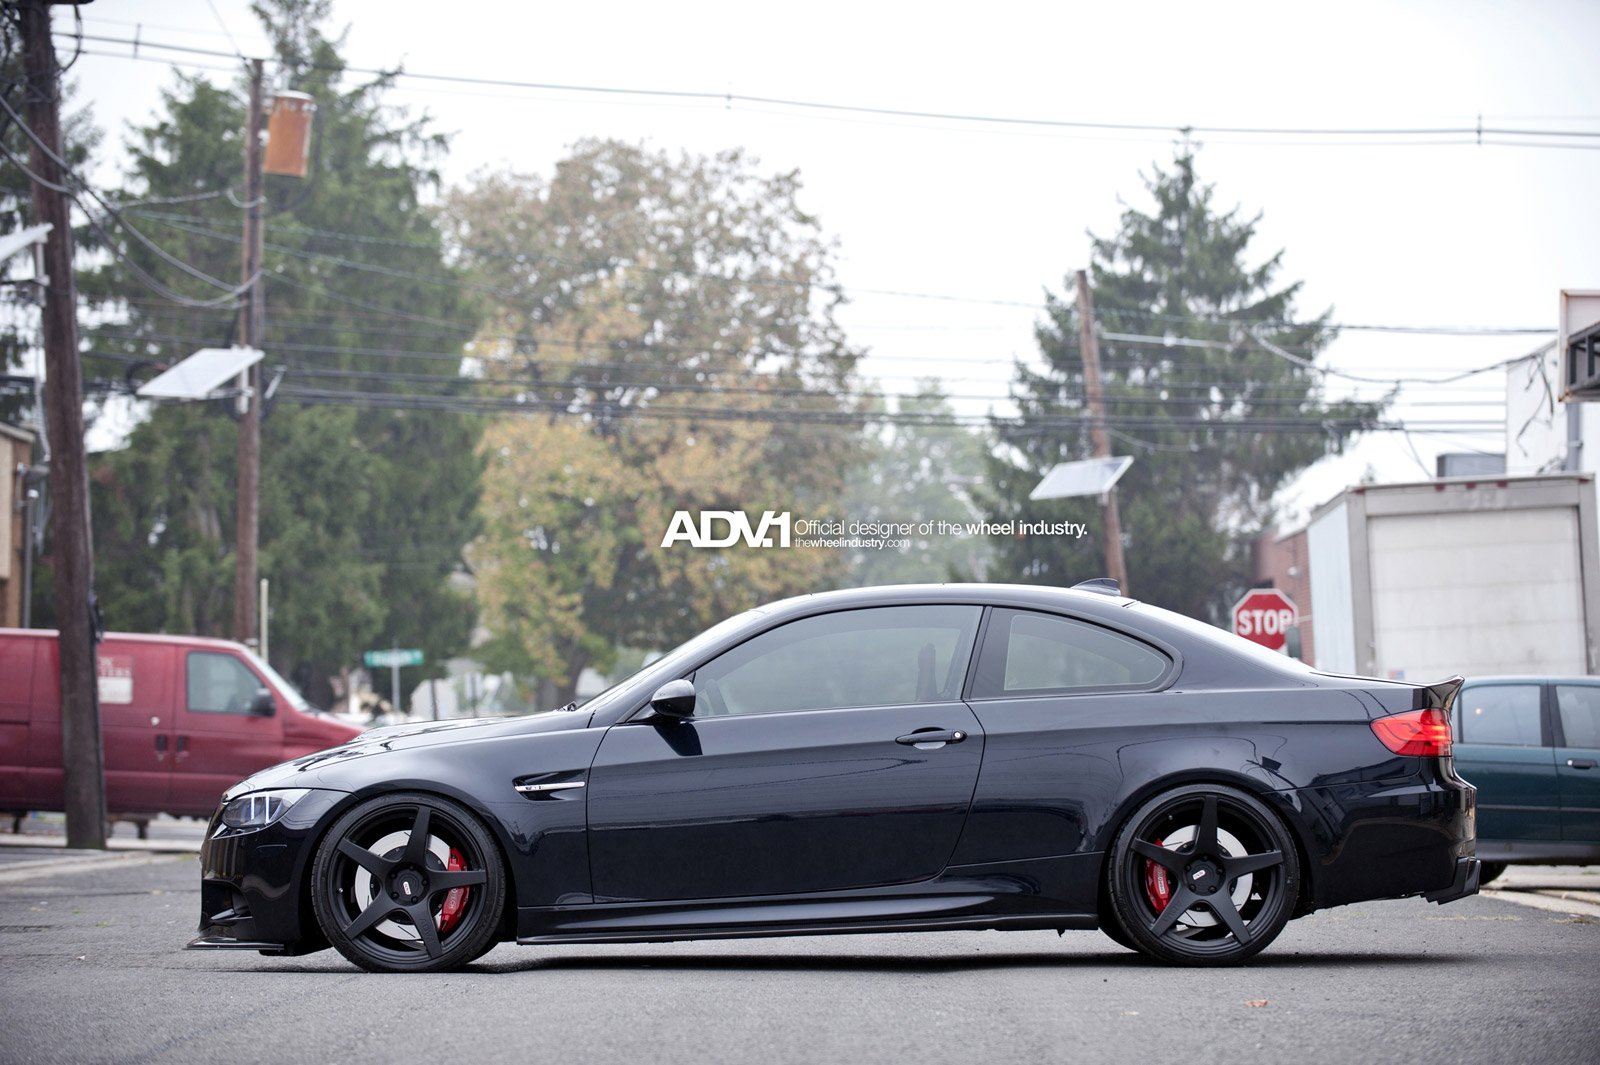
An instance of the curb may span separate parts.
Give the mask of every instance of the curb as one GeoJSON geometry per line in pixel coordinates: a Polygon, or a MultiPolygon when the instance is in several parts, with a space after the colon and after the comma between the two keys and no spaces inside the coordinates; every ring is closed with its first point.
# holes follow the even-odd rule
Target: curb
{"type": "MultiPolygon", "coordinates": [[[[163,839],[148,840],[113,838],[107,840],[106,851],[111,852],[157,854],[198,854],[202,844],[200,840],[163,839]]],[[[0,848],[66,849],[66,840],[59,836],[0,833],[0,848]]]]}
{"type": "Polygon", "coordinates": [[[0,884],[14,883],[64,873],[102,871],[108,867],[143,865],[172,860],[173,855],[132,852],[96,852],[74,851],[58,854],[42,854],[36,859],[10,860],[0,870],[0,884]]]}
{"type": "Polygon", "coordinates": [[[1479,893],[1483,897],[1547,911],[1566,914],[1571,916],[1600,919],[1600,897],[1591,892],[1569,892],[1481,889],[1479,893]]]}

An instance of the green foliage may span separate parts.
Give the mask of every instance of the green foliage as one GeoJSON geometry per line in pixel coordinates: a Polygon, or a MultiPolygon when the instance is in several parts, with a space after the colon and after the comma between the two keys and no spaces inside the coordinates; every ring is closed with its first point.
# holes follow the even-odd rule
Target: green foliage
{"type": "MultiPolygon", "coordinates": [[[[323,679],[358,663],[361,650],[393,643],[424,648],[431,671],[465,647],[473,619],[472,603],[449,585],[473,534],[481,463],[474,453],[481,426],[465,415],[360,408],[358,391],[404,392],[394,371],[455,375],[476,312],[446,259],[425,198],[438,182],[430,163],[444,141],[383,103],[384,81],[346,87],[336,46],[317,27],[328,5],[306,0],[274,0],[256,7],[277,38],[280,62],[318,102],[307,179],[267,175],[264,207],[267,377],[284,368],[283,391],[267,408],[262,444],[260,570],[272,587],[271,650],[275,665],[311,681],[313,697],[328,697],[323,679]]],[[[102,456],[93,473],[99,586],[112,626],[226,634],[231,620],[236,429],[222,404],[157,406],[118,451],[102,456]]],[[[239,277],[244,86],[229,91],[181,76],[164,95],[165,116],[139,133],[130,151],[126,216],[167,250],[218,279],[239,277]]],[[[174,363],[201,347],[228,345],[237,336],[234,311],[178,306],[150,292],[114,263],[85,283],[109,322],[95,332],[91,373],[149,375],[139,360],[174,363]]],[[[125,252],[150,273],[192,297],[217,296],[130,240],[125,252]]]]}
{"type": "MultiPolygon", "coordinates": [[[[903,417],[872,442],[866,458],[849,472],[844,507],[848,522],[904,523],[943,521],[963,525],[983,520],[973,501],[973,492],[987,472],[988,443],[980,434],[957,425],[939,423],[953,414],[948,401],[936,378],[920,381],[917,393],[898,400],[897,414],[903,417]],[[914,420],[928,418],[927,425],[914,420]]],[[[907,548],[857,551],[849,559],[848,583],[854,586],[983,579],[993,551],[987,539],[977,536],[945,534],[928,537],[913,533],[907,548]]]]}
{"type": "Polygon", "coordinates": [[[495,666],[536,672],[568,693],[585,665],[607,666],[616,646],[661,648],[755,602],[832,583],[839,561],[829,553],[790,549],[659,547],[675,510],[834,511],[859,434],[825,420],[853,411],[853,352],[833,316],[841,297],[831,280],[831,250],[799,203],[796,175],[763,176],[740,153],[674,158],[617,142],[585,142],[557,167],[553,178],[493,174],[450,200],[450,219],[462,258],[493,297],[494,308],[474,349],[491,380],[514,386],[527,402],[560,407],[560,414],[515,416],[497,422],[486,438],[485,529],[472,554],[495,666]]]}
{"type": "MultiPolygon", "coordinates": [[[[1102,332],[1212,341],[1218,348],[1102,339],[1099,346],[1113,450],[1136,458],[1118,490],[1131,592],[1140,598],[1199,618],[1217,619],[1249,581],[1249,543],[1271,518],[1273,493],[1316,459],[1339,450],[1352,431],[1377,415],[1380,405],[1325,402],[1316,372],[1273,353],[1261,339],[1310,361],[1333,338],[1328,314],[1300,321],[1293,311],[1298,282],[1274,289],[1282,252],[1253,267],[1246,263],[1258,219],[1214,209],[1212,188],[1196,180],[1193,156],[1185,152],[1145,182],[1155,204],[1153,214],[1129,207],[1114,238],[1094,238],[1091,272],[1096,318],[1102,332]]],[[[1046,367],[1038,372],[1019,365],[1013,389],[1022,418],[996,424],[1001,449],[992,464],[987,506],[994,520],[1084,521],[1093,534],[1078,540],[1052,536],[996,539],[999,573],[1035,583],[1069,584],[1104,573],[1101,511],[1095,499],[1031,502],[1027,495],[1052,465],[1091,456],[1077,313],[1070,276],[1067,296],[1048,296],[1047,318],[1036,330],[1046,367]],[[1047,419],[1080,419],[1072,429],[1047,419]]]]}
{"type": "MultiPolygon", "coordinates": [[[[22,367],[25,353],[37,347],[37,288],[13,282],[34,277],[33,257],[25,253],[0,262],[0,374],[13,374],[22,367]]],[[[35,224],[31,181],[25,168],[31,168],[31,141],[25,129],[0,112],[0,213],[0,233],[12,233],[35,224]]],[[[25,117],[26,81],[22,63],[17,11],[10,7],[0,15],[0,79],[10,106],[25,117]]],[[[80,170],[101,139],[88,108],[77,110],[71,106],[71,84],[66,85],[61,108],[66,161],[80,170]]],[[[19,379],[0,386],[0,422],[17,423],[25,418],[34,405],[32,386],[19,379]]],[[[76,234],[79,249],[94,241],[91,234],[76,234]]]]}

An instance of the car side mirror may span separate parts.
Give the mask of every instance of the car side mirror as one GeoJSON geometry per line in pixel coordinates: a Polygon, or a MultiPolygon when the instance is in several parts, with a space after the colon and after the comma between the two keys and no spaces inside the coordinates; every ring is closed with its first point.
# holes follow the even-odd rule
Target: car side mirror
{"type": "Polygon", "coordinates": [[[650,703],[651,708],[658,717],[680,722],[693,716],[696,702],[696,693],[692,682],[684,679],[676,679],[668,682],[659,687],[651,698],[650,703]]]}
{"type": "Polygon", "coordinates": [[[264,687],[258,688],[248,708],[251,715],[260,716],[273,716],[276,711],[276,701],[270,689],[264,687]]]}

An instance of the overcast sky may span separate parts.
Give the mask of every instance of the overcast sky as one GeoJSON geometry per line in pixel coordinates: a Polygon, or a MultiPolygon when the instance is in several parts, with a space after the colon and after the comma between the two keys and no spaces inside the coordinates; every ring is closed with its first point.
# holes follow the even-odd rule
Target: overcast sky
{"type": "MultiPolygon", "coordinates": [[[[713,101],[402,80],[390,99],[432,117],[454,137],[445,176],[463,184],[479,169],[513,169],[548,174],[569,144],[583,137],[616,137],[676,152],[745,147],[770,171],[799,169],[805,186],[803,203],[837,241],[839,278],[852,301],[842,318],[853,339],[871,352],[863,368],[889,392],[908,391],[915,376],[936,371],[963,411],[1002,409],[1014,358],[1037,359],[1033,334],[1045,288],[1058,292],[1088,258],[1088,232],[1114,233],[1122,204],[1149,206],[1140,180],[1153,164],[1168,164],[1180,126],[1356,130],[1467,128],[1600,133],[1600,4],[1593,0],[1465,0],[1408,3],[543,3],[444,5],[409,0],[334,0],[334,27],[349,26],[345,57],[354,66],[565,85],[734,95],[713,101]],[[947,115],[1159,126],[1150,132],[928,119],[750,103],[741,96],[947,115]]],[[[1309,315],[1331,308],[1341,324],[1552,330],[1560,288],[1600,289],[1600,137],[1197,133],[1199,175],[1214,186],[1220,206],[1262,213],[1257,260],[1283,249],[1283,279],[1306,283],[1298,307],[1309,315]]],[[[128,46],[92,40],[72,71],[108,137],[99,181],[114,181],[126,123],[148,120],[180,54],[150,47],[153,42],[267,55],[263,37],[243,0],[104,0],[82,9],[86,34],[142,41],[139,61],[128,46]]],[[[1406,384],[1394,413],[1418,432],[1375,435],[1313,471],[1284,498],[1290,512],[1321,502],[1372,466],[1383,480],[1419,479],[1438,450],[1502,450],[1502,374],[1446,387],[1406,384]],[[1472,434],[1436,435],[1428,424],[1466,420],[1494,423],[1472,434]]],[[[1550,338],[1530,335],[1448,336],[1347,329],[1330,350],[1327,365],[1378,378],[1442,376],[1524,354],[1550,338]]],[[[1330,395],[1382,395],[1385,386],[1329,378],[1330,395]]],[[[218,70],[197,72],[229,81],[229,61],[191,57],[218,70]]],[[[73,26],[57,7],[58,30],[73,26]]]]}

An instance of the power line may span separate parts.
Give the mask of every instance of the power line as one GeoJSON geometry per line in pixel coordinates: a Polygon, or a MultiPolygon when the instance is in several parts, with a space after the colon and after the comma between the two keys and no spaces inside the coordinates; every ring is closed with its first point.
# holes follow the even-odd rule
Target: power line
{"type": "MultiPolygon", "coordinates": [[[[461,249],[475,256],[521,262],[535,260],[590,270],[625,268],[664,276],[679,277],[755,287],[772,283],[792,288],[793,282],[771,283],[698,271],[679,270],[605,259],[578,259],[541,253],[496,253],[468,245],[461,249]]],[[[1458,336],[1549,335],[1556,330],[1538,326],[1461,326],[1331,322],[1326,325],[1332,330],[1408,334],[1458,336]]],[[[266,223],[269,230],[298,233],[368,245],[438,250],[439,241],[376,236],[277,221],[266,223]]],[[[1050,305],[1045,301],[1003,300],[901,290],[850,287],[850,294],[877,295],[1042,310],[1050,305]]],[[[237,233],[210,225],[200,218],[141,210],[133,212],[149,219],[183,228],[196,235],[209,236],[236,243],[241,239],[237,233]]],[[[1144,320],[1192,323],[1198,320],[1238,326],[1274,326],[1283,324],[1268,320],[1218,316],[1201,318],[1150,311],[1117,310],[1116,315],[1144,320]]],[[[217,196],[220,192],[198,194],[195,198],[217,196]]],[[[1112,334],[1101,333],[1108,339],[1119,339],[1112,334]]]]}
{"type": "Polygon", "coordinates": [[[234,301],[254,284],[256,277],[236,286],[213,277],[174,256],[153,242],[129,222],[112,206],[58,154],[36,134],[0,93],[0,107],[14,124],[23,131],[39,150],[58,166],[67,183],[62,185],[44,181],[0,141],[0,152],[26,175],[57,192],[68,195],[85,214],[86,219],[112,253],[145,285],[173,302],[192,307],[215,307],[234,301]],[[158,280],[123,251],[73,185],[97,203],[101,210],[162,260],[192,276],[224,291],[226,295],[209,300],[194,299],[177,292],[158,280]]]}
{"type": "Polygon", "coordinates": [[[222,29],[234,51],[235,56],[241,60],[246,60],[244,56],[221,14],[213,0],[206,0],[209,7],[218,24],[222,29]]]}
{"type": "MultiPolygon", "coordinates": [[[[363,334],[404,337],[413,341],[440,341],[453,344],[466,335],[475,343],[500,342],[508,344],[532,340],[530,336],[474,330],[468,323],[453,323],[453,328],[434,331],[380,324],[364,324],[359,327],[363,334]]],[[[301,308],[284,308],[275,312],[273,328],[284,331],[342,325],[348,318],[362,318],[389,321],[401,315],[395,308],[376,311],[316,310],[301,308]]],[[[874,361],[944,362],[966,365],[992,365],[998,360],[987,354],[953,357],[914,354],[908,355],[887,355],[869,351],[861,358],[874,361]]],[[[171,309],[162,301],[145,300],[138,297],[122,297],[120,302],[143,306],[159,306],[165,314],[181,316],[189,309],[171,309]]],[[[636,344],[621,345],[621,350],[685,350],[685,345],[660,340],[646,348],[636,344]]],[[[557,339],[539,339],[537,347],[562,347],[584,350],[591,347],[557,339]]],[[[1383,368],[1401,373],[1430,371],[1430,366],[1396,365],[1389,361],[1383,368]]],[[[225,329],[229,326],[229,319],[222,318],[202,323],[225,329]]],[[[361,349],[340,348],[301,350],[336,350],[359,354],[361,349]]],[[[1384,378],[1380,383],[1389,384],[1391,379],[1384,378]]]]}
{"type": "MultiPolygon", "coordinates": [[[[502,360],[484,356],[464,356],[460,350],[423,351],[284,340],[273,340],[266,345],[274,352],[369,358],[432,363],[469,358],[485,363],[510,365],[533,372],[545,370],[638,373],[652,368],[645,363],[588,358],[554,359],[534,353],[502,360]]],[[[650,345],[600,346],[609,353],[635,353],[645,357],[666,352],[714,354],[744,360],[744,366],[724,368],[701,366],[656,366],[660,372],[723,375],[733,373],[757,373],[750,364],[758,358],[780,358],[792,353],[728,350],[709,352],[696,346],[663,342],[650,345]]],[[[1215,386],[1205,383],[1159,382],[1150,385],[1152,396],[1138,398],[1138,402],[1193,402],[1210,400],[1215,386]]],[[[204,334],[144,331],[129,333],[113,328],[100,330],[105,339],[148,344],[201,345],[215,341],[204,334]]],[[[1304,388],[1286,385],[1253,389],[1245,402],[1299,402],[1307,396],[1304,388]]],[[[979,364],[984,360],[917,356],[885,356],[876,358],[927,363],[939,361],[967,365],[979,364]]],[[[555,339],[539,345],[578,352],[595,350],[597,346],[555,339]]],[[[1013,392],[1007,395],[965,394],[951,398],[1004,401],[1033,398],[1013,392]]],[[[1033,377],[1047,383],[1052,380],[1048,371],[1028,370],[1033,377]]],[[[1505,362],[1457,376],[1468,376],[1505,366],[1505,362]]],[[[406,371],[364,371],[393,374],[395,380],[406,379],[406,371]]],[[[860,358],[846,354],[856,369],[861,371],[860,358]]],[[[1439,401],[1451,405],[1475,405],[1468,401],[1439,401]]],[[[831,353],[817,352],[812,357],[826,360],[831,353]]],[[[1412,383],[1435,384],[1434,379],[1417,379],[1412,383]]],[[[496,380],[461,376],[460,380],[496,380]]],[[[628,387],[648,387],[648,383],[637,383],[628,387]]],[[[969,378],[949,380],[982,381],[990,380],[969,378]]]]}
{"type": "MultiPolygon", "coordinates": [[[[775,107],[825,114],[859,115],[1009,128],[1194,135],[1216,134],[1261,137],[1313,137],[1334,140],[1356,137],[1395,139],[1423,137],[1471,137],[1475,139],[1511,137],[1548,138],[1558,144],[1600,139],[1600,131],[1543,129],[1476,124],[1463,126],[1376,127],[1290,127],[1179,123],[1144,123],[1027,117],[895,108],[740,93],[539,82],[519,79],[346,66],[332,67],[315,67],[388,79],[599,96],[674,100],[689,103],[775,107]]],[[[212,49],[98,35],[85,35],[83,40],[165,50],[190,55],[230,58],[229,53],[212,49]]],[[[1536,141],[1513,146],[1553,146],[1536,141]]]]}

